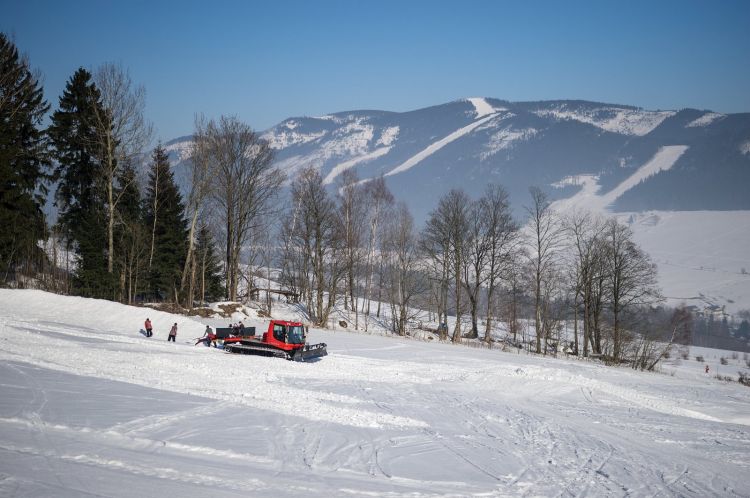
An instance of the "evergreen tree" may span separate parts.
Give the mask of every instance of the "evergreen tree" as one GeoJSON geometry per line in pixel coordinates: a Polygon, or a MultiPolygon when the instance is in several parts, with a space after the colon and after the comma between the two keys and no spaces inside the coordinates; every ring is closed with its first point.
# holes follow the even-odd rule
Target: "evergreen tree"
{"type": "Polygon", "coordinates": [[[43,96],[41,85],[32,73],[26,60],[20,57],[16,47],[4,33],[0,33],[0,228],[0,282],[14,281],[19,269],[27,268],[33,272],[43,258],[37,242],[46,235],[46,221],[42,210],[46,194],[45,180],[49,163],[46,153],[44,133],[38,128],[49,107],[43,96]]]}
{"type": "Polygon", "coordinates": [[[76,289],[81,295],[112,298],[113,278],[107,272],[105,200],[102,194],[100,170],[100,155],[96,144],[93,113],[101,109],[99,93],[87,70],[80,68],[69,80],[61,97],[58,110],[53,114],[48,132],[54,148],[54,154],[57,161],[54,176],[58,181],[56,201],[59,211],[58,225],[67,240],[68,248],[74,250],[79,259],[74,282],[76,289]]]}
{"type": "Polygon", "coordinates": [[[180,285],[181,274],[187,251],[187,223],[182,198],[175,183],[166,152],[160,144],[153,153],[145,206],[145,225],[150,229],[151,247],[148,270],[149,290],[156,298],[177,300],[176,292],[180,285]]]}
{"type": "Polygon", "coordinates": [[[222,283],[222,275],[223,269],[217,253],[214,241],[207,226],[203,224],[199,229],[197,235],[196,246],[194,254],[196,259],[196,279],[195,286],[201,303],[216,301],[225,295],[225,289],[222,283]]]}
{"type": "Polygon", "coordinates": [[[119,279],[119,297],[121,301],[131,303],[138,293],[139,285],[143,285],[145,278],[145,267],[148,245],[147,231],[144,224],[142,200],[136,172],[131,164],[126,164],[117,179],[117,185],[116,194],[120,199],[117,206],[117,222],[115,234],[117,259],[115,272],[119,279]]]}

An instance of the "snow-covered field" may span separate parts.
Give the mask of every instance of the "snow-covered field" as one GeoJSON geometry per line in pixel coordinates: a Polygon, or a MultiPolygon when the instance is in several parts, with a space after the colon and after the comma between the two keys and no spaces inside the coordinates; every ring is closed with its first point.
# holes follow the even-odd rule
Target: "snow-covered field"
{"type": "MultiPolygon", "coordinates": [[[[701,349],[712,370],[708,376],[692,358],[666,365],[661,373],[643,373],[584,361],[557,359],[341,331],[311,330],[309,340],[327,342],[330,355],[315,362],[301,364],[270,358],[228,355],[219,350],[192,345],[207,323],[225,326],[227,319],[197,320],[108,302],[58,296],[36,291],[0,291],[0,495],[5,496],[573,496],[750,496],[750,388],[716,380],[712,373],[745,364],[741,354],[727,366],[718,364],[722,352],[701,349]],[[138,333],[147,315],[155,324],[155,336],[149,339],[138,333]],[[166,343],[167,328],[177,321],[179,329],[177,344],[166,343]]],[[[273,314],[282,319],[288,309],[278,305],[273,314]]]]}
{"type": "Polygon", "coordinates": [[[571,197],[554,202],[550,207],[562,214],[583,210],[617,218],[631,227],[636,241],[652,258],[658,267],[660,285],[668,303],[673,306],[684,303],[701,307],[707,304],[723,305],[730,314],[750,307],[750,211],[651,211],[638,213],[622,212],[612,213],[609,207],[619,196],[650,176],[660,171],[669,169],[686,150],[686,146],[667,146],[661,148],[653,157],[611,191],[601,194],[597,176],[587,175],[565,178],[554,186],[580,185],[580,190],[571,197]]]}

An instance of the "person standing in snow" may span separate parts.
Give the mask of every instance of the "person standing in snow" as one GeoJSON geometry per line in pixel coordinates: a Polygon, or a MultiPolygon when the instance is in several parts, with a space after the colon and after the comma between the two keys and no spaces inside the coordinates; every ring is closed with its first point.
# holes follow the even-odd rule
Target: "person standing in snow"
{"type": "Polygon", "coordinates": [[[148,316],[144,324],[146,332],[146,337],[151,337],[152,335],[152,325],[148,316]]]}
{"type": "Polygon", "coordinates": [[[201,338],[199,338],[195,344],[196,345],[202,342],[203,342],[205,346],[210,347],[212,340],[211,335],[213,334],[209,325],[207,325],[204,334],[201,338]]]}
{"type": "Polygon", "coordinates": [[[705,366],[705,373],[708,374],[710,369],[709,370],[709,366],[707,363],[705,366]]]}
{"type": "Polygon", "coordinates": [[[170,330],[168,338],[168,341],[176,342],[177,327],[177,323],[174,323],[174,324],[170,330]]]}

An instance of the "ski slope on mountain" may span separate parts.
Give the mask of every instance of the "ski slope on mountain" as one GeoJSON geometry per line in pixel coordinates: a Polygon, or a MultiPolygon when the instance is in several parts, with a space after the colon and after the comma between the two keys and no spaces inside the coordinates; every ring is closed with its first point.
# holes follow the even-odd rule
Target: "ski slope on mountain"
{"type": "Polygon", "coordinates": [[[688,148],[684,146],[668,146],[660,148],[653,157],[617,186],[605,194],[601,194],[597,176],[585,175],[565,179],[557,185],[579,185],[579,191],[571,197],[556,201],[550,206],[556,211],[563,214],[584,210],[607,216],[614,216],[631,227],[636,242],[652,257],[659,269],[659,284],[669,305],[692,304],[700,307],[710,304],[724,306],[731,314],[750,307],[750,211],[650,211],[642,213],[612,212],[610,207],[622,194],[658,172],[670,169],[688,148]]]}
{"type": "Polygon", "coordinates": [[[595,212],[603,212],[622,195],[629,190],[657,173],[670,169],[679,158],[684,154],[688,147],[679,145],[661,147],[651,159],[641,166],[631,175],[607,193],[601,195],[597,177],[593,175],[580,175],[576,177],[564,179],[558,186],[571,185],[580,185],[581,189],[571,197],[557,201],[552,206],[555,210],[563,212],[573,209],[585,209],[595,212]]]}
{"type": "MultiPolygon", "coordinates": [[[[207,324],[227,325],[222,319],[197,320],[101,301],[58,296],[36,291],[0,291],[0,495],[11,496],[466,496],[747,496],[750,492],[750,390],[738,384],[721,382],[703,373],[703,365],[690,360],[665,366],[666,375],[605,367],[591,362],[548,358],[342,331],[310,330],[310,341],[328,343],[329,355],[313,363],[300,364],[271,358],[228,355],[216,349],[192,345],[207,324]],[[146,315],[155,323],[155,335],[149,340],[138,332],[146,315]],[[166,343],[167,326],[177,321],[179,328],[177,344],[166,343]]],[[[726,367],[704,350],[710,368],[738,368],[739,360],[726,367]]],[[[280,318],[294,310],[278,303],[273,314],[280,318]]]]}
{"type": "Polygon", "coordinates": [[[453,132],[441,139],[431,144],[396,167],[387,172],[384,176],[392,176],[407,171],[450,143],[455,141],[471,132],[486,122],[492,119],[495,114],[491,114],[482,117],[471,123],[453,132]]]}
{"type": "Polygon", "coordinates": [[[386,154],[390,151],[391,147],[387,146],[376,149],[371,152],[337,164],[328,174],[323,181],[324,186],[334,182],[336,178],[347,170],[361,163],[373,160],[386,154]]]}

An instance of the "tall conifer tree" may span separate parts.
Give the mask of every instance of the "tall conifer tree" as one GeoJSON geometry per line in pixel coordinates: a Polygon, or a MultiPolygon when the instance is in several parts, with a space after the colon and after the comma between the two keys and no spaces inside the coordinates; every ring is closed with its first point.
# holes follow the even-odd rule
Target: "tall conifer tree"
{"type": "Polygon", "coordinates": [[[87,296],[112,298],[113,288],[112,276],[107,274],[106,261],[105,200],[102,193],[99,163],[101,158],[95,136],[93,112],[101,107],[99,93],[91,79],[91,74],[81,67],[69,80],[61,97],[58,110],[53,114],[48,132],[52,142],[57,163],[54,176],[58,181],[56,201],[60,214],[58,223],[70,247],[78,256],[75,283],[78,292],[87,296]]]}
{"type": "Polygon", "coordinates": [[[144,224],[143,203],[135,169],[128,163],[123,168],[117,179],[116,195],[120,198],[117,208],[117,221],[115,235],[116,245],[116,274],[119,280],[119,299],[124,302],[132,303],[140,288],[144,285],[145,277],[145,266],[148,253],[148,245],[147,230],[144,224]]]}
{"type": "Polygon", "coordinates": [[[180,286],[181,274],[187,251],[187,224],[182,197],[175,183],[166,152],[160,144],[153,153],[145,204],[145,224],[151,231],[151,244],[153,250],[150,256],[149,275],[149,290],[158,298],[177,301],[176,293],[180,286]]]}
{"type": "Polygon", "coordinates": [[[35,264],[43,258],[37,242],[44,237],[46,232],[46,221],[42,210],[46,194],[45,182],[47,174],[48,160],[45,148],[45,137],[39,126],[49,107],[43,96],[41,85],[31,71],[28,62],[18,54],[17,48],[4,33],[0,33],[0,228],[0,282],[14,281],[18,270],[25,267],[33,271],[35,264]]]}
{"type": "Polygon", "coordinates": [[[196,260],[196,279],[195,286],[197,291],[196,293],[201,302],[209,302],[218,300],[225,295],[225,289],[222,283],[222,274],[223,270],[220,259],[217,254],[216,246],[208,228],[205,224],[199,228],[197,235],[196,246],[194,253],[196,260]]]}

